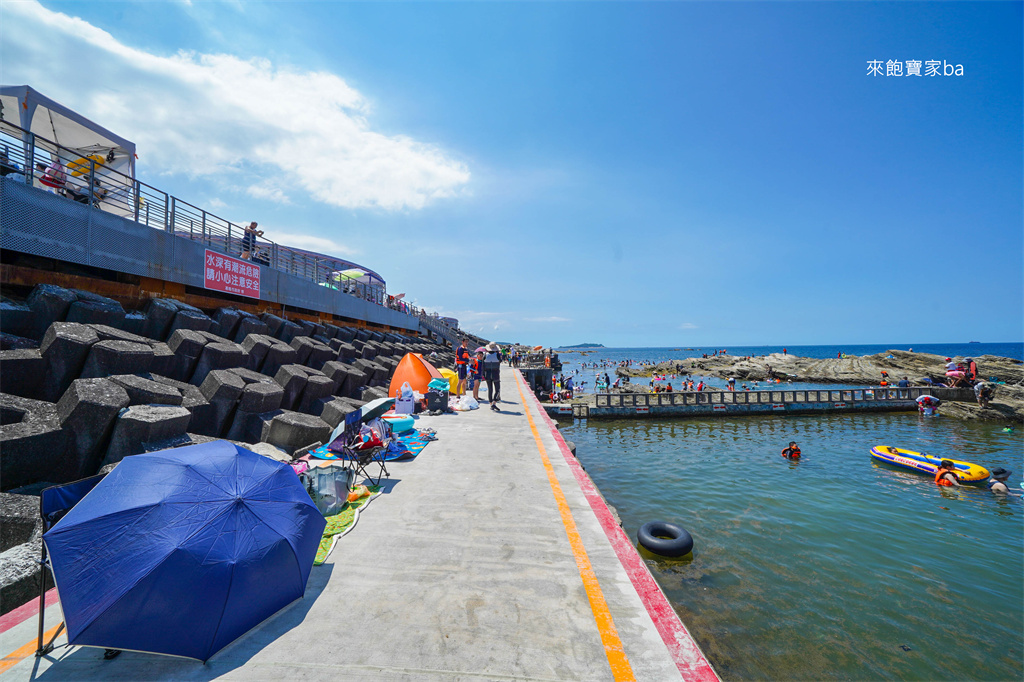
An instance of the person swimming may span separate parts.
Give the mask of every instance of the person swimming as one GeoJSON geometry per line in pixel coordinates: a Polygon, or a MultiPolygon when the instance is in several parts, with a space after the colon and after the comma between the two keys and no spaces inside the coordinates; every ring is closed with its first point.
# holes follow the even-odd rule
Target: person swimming
{"type": "Polygon", "coordinates": [[[996,467],[990,473],[991,479],[988,485],[991,492],[998,494],[1009,494],[1009,490],[1006,482],[1012,472],[1002,467],[996,467]]]}
{"type": "Polygon", "coordinates": [[[788,446],[788,447],[782,450],[781,455],[784,457],[792,459],[799,459],[801,456],[801,451],[797,443],[793,441],[791,441],[788,446]]]}
{"type": "Polygon", "coordinates": [[[934,482],[940,486],[944,486],[961,487],[958,479],[954,472],[956,468],[951,460],[942,460],[936,472],[934,482]]]}

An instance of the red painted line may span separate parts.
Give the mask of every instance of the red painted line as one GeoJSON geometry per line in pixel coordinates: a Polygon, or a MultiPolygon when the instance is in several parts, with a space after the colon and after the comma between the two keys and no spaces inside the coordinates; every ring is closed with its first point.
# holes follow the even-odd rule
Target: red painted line
{"type": "MultiPolygon", "coordinates": [[[[20,624],[32,617],[37,615],[39,610],[39,600],[37,596],[29,602],[15,609],[0,617],[0,633],[3,633],[20,624]]],[[[56,588],[53,588],[45,593],[45,606],[48,608],[59,601],[56,588]]]]}
{"type": "Polygon", "coordinates": [[[530,395],[537,404],[541,417],[547,424],[566,462],[571,469],[595,514],[669,651],[683,679],[701,682],[719,682],[719,678],[659,587],[631,541],[617,522],[590,478],[572,454],[554,423],[540,404],[534,393],[530,395]]]}

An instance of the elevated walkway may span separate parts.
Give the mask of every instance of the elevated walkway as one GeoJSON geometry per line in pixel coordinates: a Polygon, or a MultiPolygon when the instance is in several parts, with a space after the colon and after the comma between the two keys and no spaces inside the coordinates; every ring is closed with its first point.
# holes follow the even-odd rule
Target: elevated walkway
{"type": "MultiPolygon", "coordinates": [[[[216,655],[207,663],[127,652],[108,662],[98,649],[61,648],[39,661],[33,657],[36,619],[7,624],[0,641],[5,656],[1,680],[207,680],[211,679],[398,680],[717,680],[713,672],[586,475],[515,371],[503,366],[501,413],[484,410],[418,419],[418,426],[436,428],[438,436],[414,462],[392,462],[385,492],[366,508],[353,532],[341,538],[327,563],[313,570],[305,597],[216,655]]],[[[56,627],[61,617],[57,605],[46,609],[46,630],[56,627]]]]}

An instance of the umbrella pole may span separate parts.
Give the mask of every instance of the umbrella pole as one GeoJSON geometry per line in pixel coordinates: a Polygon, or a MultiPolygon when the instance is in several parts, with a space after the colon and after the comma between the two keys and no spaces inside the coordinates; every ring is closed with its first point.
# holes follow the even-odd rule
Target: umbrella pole
{"type": "Polygon", "coordinates": [[[38,634],[36,656],[37,658],[45,655],[54,650],[53,644],[64,628],[65,624],[63,621],[59,624],[50,640],[44,645],[43,641],[44,635],[45,602],[46,584],[46,576],[48,567],[47,560],[47,551],[45,543],[43,541],[41,552],[40,596],[39,601],[38,634]]]}

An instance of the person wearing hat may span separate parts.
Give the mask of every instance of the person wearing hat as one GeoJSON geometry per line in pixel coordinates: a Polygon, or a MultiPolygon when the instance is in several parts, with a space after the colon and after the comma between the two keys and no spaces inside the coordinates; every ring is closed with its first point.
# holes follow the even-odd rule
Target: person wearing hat
{"type": "Polygon", "coordinates": [[[1000,467],[996,467],[990,473],[991,479],[988,485],[991,492],[998,494],[1010,494],[1006,482],[1013,471],[1000,467]]]}
{"type": "Polygon", "coordinates": [[[500,397],[500,367],[501,357],[499,345],[492,341],[485,346],[486,353],[483,360],[484,373],[484,377],[487,383],[488,395],[490,406],[493,411],[499,411],[498,404],[500,397]]]}

